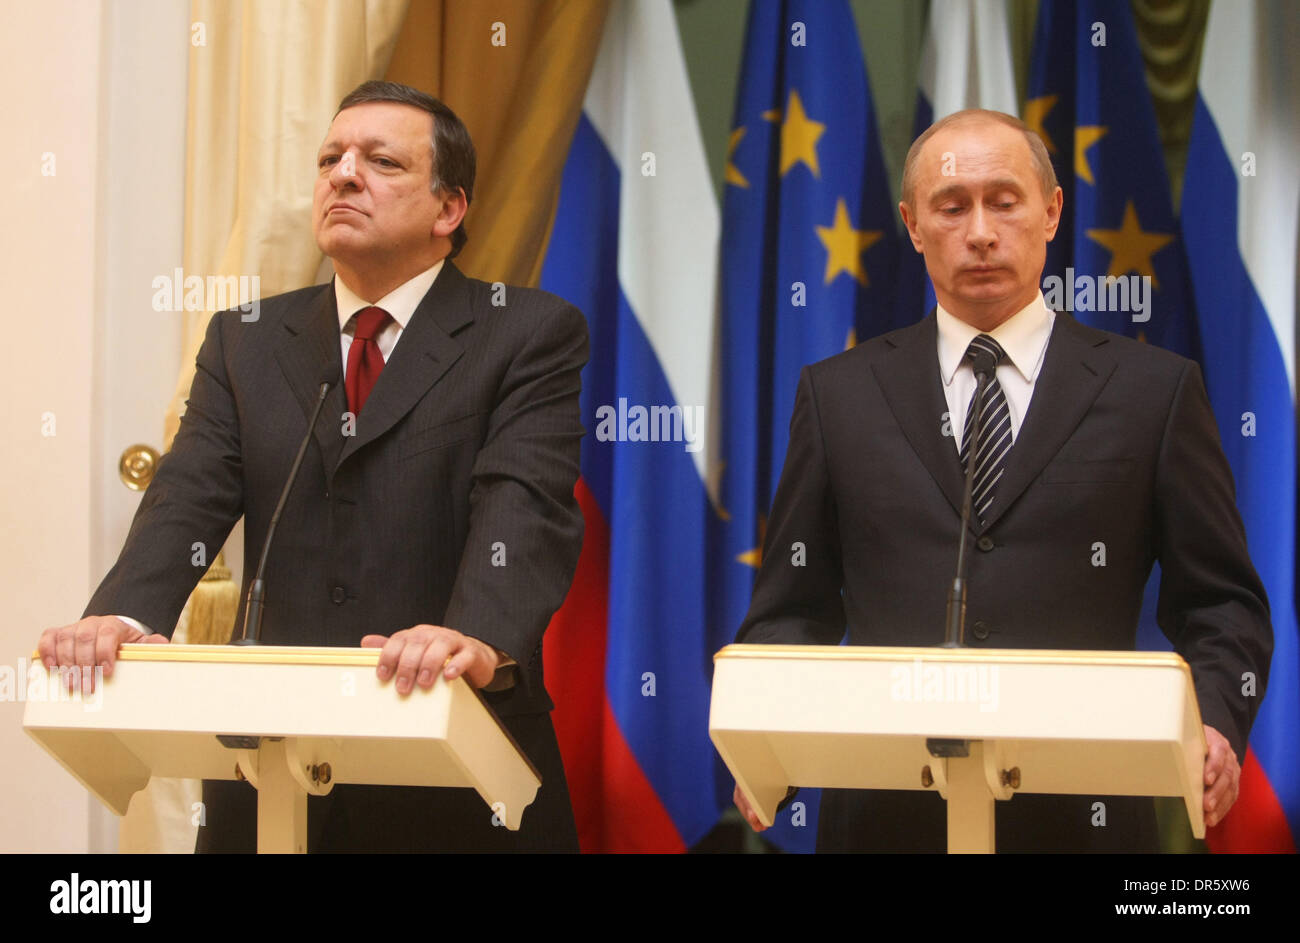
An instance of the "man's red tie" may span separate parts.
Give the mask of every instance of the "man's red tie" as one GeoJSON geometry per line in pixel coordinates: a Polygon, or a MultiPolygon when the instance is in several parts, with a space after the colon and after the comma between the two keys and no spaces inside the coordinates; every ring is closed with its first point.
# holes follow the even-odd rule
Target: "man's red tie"
{"type": "Polygon", "coordinates": [[[349,348],[345,384],[349,407],[354,416],[359,415],[384,366],[384,359],[375,338],[383,329],[390,317],[384,309],[372,306],[358,311],[354,317],[354,331],[353,340],[349,348]]]}

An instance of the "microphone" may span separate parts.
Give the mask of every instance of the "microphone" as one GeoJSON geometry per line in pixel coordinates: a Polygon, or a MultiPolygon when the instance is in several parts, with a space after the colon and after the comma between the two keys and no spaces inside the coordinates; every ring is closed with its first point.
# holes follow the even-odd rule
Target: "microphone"
{"type": "Polygon", "coordinates": [[[977,457],[975,445],[979,442],[985,393],[989,379],[995,375],[996,359],[992,352],[981,347],[967,351],[977,383],[971,420],[970,441],[966,465],[957,566],[957,571],[948,592],[945,620],[945,638],[940,648],[964,648],[968,559],[967,555],[970,520],[972,516],[973,479],[977,457]]]}
{"type": "Polygon", "coordinates": [[[332,372],[322,373],[317,402],[287,480],[269,524],[255,577],[250,583],[246,604],[245,616],[241,638],[231,644],[240,645],[259,645],[265,593],[264,572],[275,532],[282,512],[297,477],[304,455],[311,440],[320,414],[328,393],[336,381],[336,374],[332,372]]]}

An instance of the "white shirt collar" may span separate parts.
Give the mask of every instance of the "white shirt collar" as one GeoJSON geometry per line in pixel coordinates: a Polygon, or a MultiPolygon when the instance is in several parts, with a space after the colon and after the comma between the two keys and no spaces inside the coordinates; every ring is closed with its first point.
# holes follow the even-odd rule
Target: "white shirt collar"
{"type": "MultiPolygon", "coordinates": [[[[445,259],[441,259],[431,267],[399,286],[376,302],[375,306],[384,308],[404,331],[416,309],[433,284],[443,267],[445,259]]],[[[370,307],[370,303],[359,297],[335,274],[334,283],[340,333],[355,313],[363,308],[370,307]]]]}
{"type": "MultiPolygon", "coordinates": [[[[1041,368],[1054,321],[1054,313],[1048,309],[1041,291],[1028,305],[988,333],[1002,346],[1010,363],[1014,366],[1028,383],[1033,383],[1041,368]]],[[[951,314],[939,305],[936,312],[938,327],[938,351],[943,383],[947,386],[951,384],[971,341],[982,332],[951,314]]]]}

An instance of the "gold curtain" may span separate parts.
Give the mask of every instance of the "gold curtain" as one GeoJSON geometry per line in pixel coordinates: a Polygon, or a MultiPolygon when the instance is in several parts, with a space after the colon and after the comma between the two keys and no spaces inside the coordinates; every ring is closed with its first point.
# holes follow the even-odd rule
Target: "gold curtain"
{"type": "Polygon", "coordinates": [[[489,5],[462,0],[415,0],[385,77],[420,89],[447,102],[467,126],[478,152],[476,196],[465,224],[470,238],[456,262],[467,274],[487,280],[534,286],[539,282],[550,227],[557,204],[560,179],[598,48],[608,4],[603,0],[500,0],[489,5]]]}

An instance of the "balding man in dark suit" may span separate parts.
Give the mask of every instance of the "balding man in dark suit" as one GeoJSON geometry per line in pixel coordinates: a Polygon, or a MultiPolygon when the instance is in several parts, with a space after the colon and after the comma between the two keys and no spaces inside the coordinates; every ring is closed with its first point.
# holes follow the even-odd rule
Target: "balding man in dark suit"
{"type": "MultiPolygon", "coordinates": [[[[954,571],[967,449],[977,452],[966,643],[977,648],[1133,650],[1144,588],[1154,560],[1162,564],[1159,623],[1192,670],[1208,743],[1204,803],[1207,825],[1220,821],[1235,800],[1247,738],[1266,680],[1273,640],[1265,592],[1249,558],[1230,473],[1197,365],[1174,354],[1078,324],[1067,314],[1049,311],[1038,288],[1047,246],[1059,223],[1062,195],[1042,141],[1012,116],[972,110],[943,119],[918,139],[908,155],[900,211],[935,286],[938,308],[923,320],[805,369],[800,379],[786,462],[768,522],[762,565],[738,642],[838,644],[894,646],[932,645],[942,641],[946,587],[954,571]],[[981,346],[996,360],[978,443],[966,442],[975,380],[970,359],[981,346]],[[793,567],[785,549],[798,540],[806,546],[806,566],[793,567]],[[1104,544],[1105,566],[1094,565],[1098,544],[1104,544]],[[1243,693],[1248,674],[1257,680],[1252,694],[1243,693]]],[[[1105,796],[1106,827],[1097,827],[1091,797],[1019,795],[997,808],[996,844],[1003,851],[1156,851],[1155,807],[1150,799],[1105,796]]],[[[942,851],[946,845],[944,803],[934,792],[825,790],[820,813],[818,850],[942,851]]],[[[760,825],[737,788],[736,801],[753,827],[760,825]]]]}

